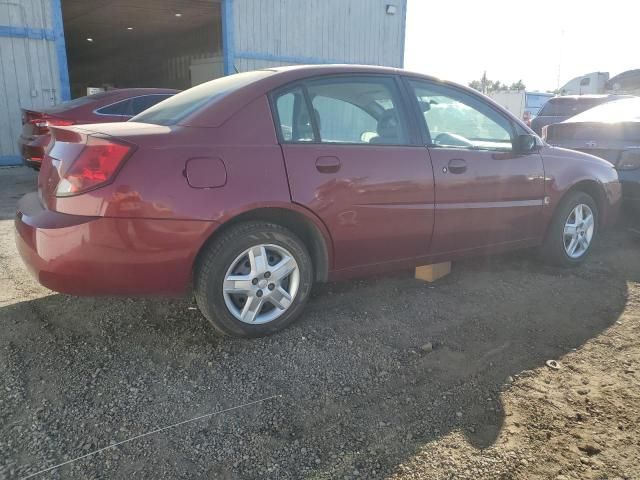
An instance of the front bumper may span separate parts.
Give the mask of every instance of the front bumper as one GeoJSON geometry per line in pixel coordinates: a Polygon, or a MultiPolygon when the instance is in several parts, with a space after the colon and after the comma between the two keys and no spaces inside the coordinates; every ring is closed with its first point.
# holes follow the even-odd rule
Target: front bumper
{"type": "Polygon", "coordinates": [[[198,251],[217,226],[214,222],[74,216],[51,211],[43,207],[37,193],[26,194],[19,202],[15,220],[16,244],[23,261],[39,282],[46,287],[59,292],[78,295],[137,296],[174,296],[184,294],[190,287],[193,263],[198,251]]]}

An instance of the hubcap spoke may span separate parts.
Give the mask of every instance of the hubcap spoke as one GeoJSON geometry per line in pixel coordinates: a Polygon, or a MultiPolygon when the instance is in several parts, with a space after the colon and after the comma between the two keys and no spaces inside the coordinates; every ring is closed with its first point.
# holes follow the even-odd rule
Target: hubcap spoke
{"type": "Polygon", "coordinates": [[[588,215],[584,220],[584,226],[585,230],[587,230],[592,227],[594,223],[593,216],[594,215],[588,215]]]}
{"type": "Polygon", "coordinates": [[[565,225],[564,232],[565,236],[572,237],[576,236],[577,234],[577,229],[576,225],[570,224],[572,225],[569,224],[565,225]]]}
{"type": "Polygon", "coordinates": [[[264,304],[264,300],[263,297],[259,298],[256,296],[249,296],[240,315],[242,321],[249,323],[255,322],[256,318],[260,312],[264,304]]]}
{"type": "Polygon", "coordinates": [[[263,274],[267,269],[268,265],[267,258],[267,254],[266,250],[264,246],[261,245],[251,248],[248,253],[252,273],[255,275],[259,274],[263,274]]]}
{"type": "Polygon", "coordinates": [[[589,241],[586,236],[582,236],[580,239],[580,243],[584,251],[585,250],[589,247],[589,241]]]}
{"type": "Polygon", "coordinates": [[[288,257],[283,257],[281,261],[273,267],[272,274],[272,279],[277,282],[281,281],[297,269],[297,263],[293,257],[287,256],[288,257]]]}
{"type": "Polygon", "coordinates": [[[251,291],[252,285],[251,277],[242,275],[233,275],[227,277],[224,282],[223,288],[225,293],[234,294],[247,294],[251,291]]]}
{"type": "Polygon", "coordinates": [[[567,248],[567,252],[570,256],[574,255],[579,242],[578,241],[577,237],[573,237],[575,238],[572,238],[570,243],[568,247],[567,248]]]}
{"type": "Polygon", "coordinates": [[[292,298],[290,294],[285,290],[281,287],[274,290],[268,299],[273,305],[281,310],[285,310],[290,306],[292,302],[292,298]]]}

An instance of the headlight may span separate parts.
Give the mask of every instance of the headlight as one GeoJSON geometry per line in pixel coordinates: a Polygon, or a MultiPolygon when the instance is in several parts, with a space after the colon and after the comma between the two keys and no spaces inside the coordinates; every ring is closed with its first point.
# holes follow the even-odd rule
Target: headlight
{"type": "Polygon", "coordinates": [[[640,150],[636,150],[624,151],[621,155],[616,167],[619,170],[631,170],[640,169],[640,150]]]}

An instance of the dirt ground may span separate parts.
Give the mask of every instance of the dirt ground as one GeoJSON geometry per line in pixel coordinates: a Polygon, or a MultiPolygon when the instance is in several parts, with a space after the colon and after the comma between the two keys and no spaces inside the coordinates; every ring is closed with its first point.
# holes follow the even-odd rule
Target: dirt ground
{"type": "Polygon", "coordinates": [[[78,298],[56,294],[40,287],[24,268],[13,245],[13,209],[18,196],[34,188],[35,175],[24,168],[0,168],[0,478],[20,478],[160,427],[270,397],[276,397],[155,433],[49,471],[35,478],[268,478],[515,479],[640,478],[640,242],[623,226],[601,237],[589,262],[579,269],[563,270],[541,264],[532,252],[455,263],[452,274],[429,286],[406,275],[317,286],[301,321],[279,335],[252,341],[217,338],[190,300],[145,300],[78,298]],[[546,360],[557,360],[559,369],[547,367],[546,360]]]}

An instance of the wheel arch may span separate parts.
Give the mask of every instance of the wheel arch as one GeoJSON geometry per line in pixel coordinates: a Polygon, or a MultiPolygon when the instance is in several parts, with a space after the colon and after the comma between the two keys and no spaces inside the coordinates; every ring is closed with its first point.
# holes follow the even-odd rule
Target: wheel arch
{"type": "Polygon", "coordinates": [[[301,239],[309,251],[313,263],[315,276],[314,280],[320,282],[327,282],[332,259],[331,239],[327,230],[319,220],[309,218],[310,213],[284,207],[270,207],[254,208],[237,214],[220,225],[205,241],[196,255],[194,262],[194,270],[199,261],[200,257],[207,247],[232,226],[251,221],[264,221],[277,224],[290,230],[301,239]]]}
{"type": "Polygon", "coordinates": [[[562,196],[558,205],[569,195],[575,192],[582,192],[587,194],[592,197],[596,204],[598,211],[597,217],[599,226],[604,219],[604,215],[606,212],[606,193],[604,188],[597,180],[589,179],[584,179],[573,184],[562,196]]]}

